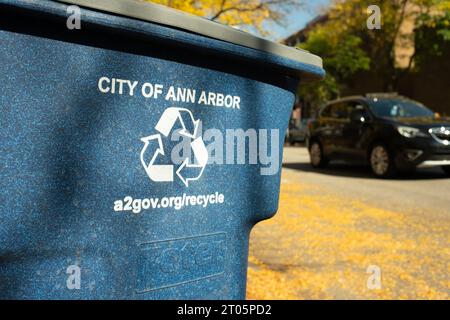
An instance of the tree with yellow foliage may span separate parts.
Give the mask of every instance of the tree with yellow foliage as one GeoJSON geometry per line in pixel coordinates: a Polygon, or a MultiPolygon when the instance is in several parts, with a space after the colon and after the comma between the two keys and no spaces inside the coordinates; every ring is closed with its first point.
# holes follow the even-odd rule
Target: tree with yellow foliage
{"type": "Polygon", "coordinates": [[[268,34],[270,23],[282,24],[287,13],[293,10],[300,9],[303,0],[144,0],[162,4],[180,10],[204,17],[213,21],[236,27],[241,27],[250,26],[262,34],[268,34]]]}

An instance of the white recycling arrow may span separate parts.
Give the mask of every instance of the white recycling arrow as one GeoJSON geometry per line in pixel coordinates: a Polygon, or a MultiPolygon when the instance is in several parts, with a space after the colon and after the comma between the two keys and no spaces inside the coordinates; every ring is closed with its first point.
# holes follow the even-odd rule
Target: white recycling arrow
{"type": "Polygon", "coordinates": [[[189,164],[189,160],[190,159],[186,158],[177,170],[176,173],[177,175],[182,181],[186,186],[189,186],[189,181],[193,181],[198,180],[201,176],[206,165],[208,160],[208,152],[204,143],[200,136],[191,143],[191,147],[194,153],[195,158],[197,162],[196,164],[189,164]],[[196,169],[197,173],[196,171],[193,176],[189,177],[188,169],[196,169]]]}
{"type": "Polygon", "coordinates": [[[141,139],[145,144],[141,152],[140,156],[141,162],[145,169],[147,174],[153,181],[160,182],[170,182],[174,180],[173,169],[173,165],[153,165],[159,155],[164,156],[164,151],[161,136],[158,134],[150,136],[141,139]],[[158,143],[158,148],[151,160],[149,164],[146,164],[144,158],[144,154],[147,149],[151,140],[152,141],[157,139],[158,143]]]}
{"type": "Polygon", "coordinates": [[[167,137],[173,128],[173,127],[177,120],[179,120],[182,127],[180,134],[190,138],[195,139],[197,132],[198,127],[200,120],[195,120],[190,110],[183,108],[170,107],[165,110],[162,115],[155,128],[158,131],[162,134],[167,137]],[[186,113],[194,125],[194,132],[191,133],[187,130],[182,114],[186,113]]]}
{"type": "Polygon", "coordinates": [[[194,153],[195,159],[195,163],[189,163],[189,158],[185,159],[176,171],[177,175],[186,186],[189,186],[189,182],[197,180],[201,177],[208,160],[208,153],[205,145],[201,137],[196,138],[200,120],[195,120],[190,110],[183,108],[170,107],[164,111],[155,128],[160,134],[152,135],[141,139],[145,144],[140,156],[141,162],[145,169],[147,174],[151,180],[158,182],[170,182],[174,181],[174,165],[155,165],[154,163],[159,155],[164,156],[164,152],[161,135],[168,137],[174,126],[177,120],[179,120],[182,128],[179,133],[184,136],[193,139],[191,143],[191,147],[194,153]],[[157,140],[158,144],[158,148],[152,158],[150,162],[146,165],[144,155],[151,141],[157,140]],[[192,134],[187,128],[185,121],[191,121],[194,127],[192,134]]]}

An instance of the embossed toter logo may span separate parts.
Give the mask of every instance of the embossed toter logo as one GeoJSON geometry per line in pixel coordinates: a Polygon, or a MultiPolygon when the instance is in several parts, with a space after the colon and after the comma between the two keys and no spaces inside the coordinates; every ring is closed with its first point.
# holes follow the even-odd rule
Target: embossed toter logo
{"type": "Polygon", "coordinates": [[[139,245],[139,255],[136,286],[136,292],[140,294],[173,287],[181,285],[219,277],[224,274],[226,257],[226,233],[216,233],[180,238],[163,240],[147,243],[143,243],[139,245]]]}
{"type": "Polygon", "coordinates": [[[144,146],[141,152],[140,157],[141,162],[148,176],[152,181],[159,182],[170,182],[174,181],[174,172],[187,187],[190,181],[198,180],[201,176],[208,161],[208,153],[201,136],[197,137],[199,124],[200,120],[195,120],[190,110],[183,108],[178,108],[172,107],[165,110],[155,127],[158,133],[140,139],[144,142],[144,146]],[[188,157],[177,168],[172,164],[155,164],[158,158],[165,155],[165,153],[161,135],[168,137],[177,121],[179,121],[182,128],[179,134],[191,139],[191,147],[195,157],[195,163],[192,163],[188,157]],[[152,155],[148,156],[149,146],[157,142],[157,149],[152,155]],[[151,159],[147,162],[145,159],[151,159]]]}

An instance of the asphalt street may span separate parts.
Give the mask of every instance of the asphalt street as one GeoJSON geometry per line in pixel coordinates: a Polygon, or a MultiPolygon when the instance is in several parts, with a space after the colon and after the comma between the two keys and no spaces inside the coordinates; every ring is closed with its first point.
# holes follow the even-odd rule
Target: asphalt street
{"type": "Polygon", "coordinates": [[[387,298],[404,299],[450,298],[449,262],[450,258],[450,181],[439,168],[418,170],[415,174],[382,181],[373,177],[368,166],[332,163],[328,168],[317,170],[310,167],[307,149],[300,147],[289,147],[284,150],[282,180],[279,211],[274,218],[258,224],[252,231],[250,245],[247,298],[252,299],[379,299],[387,298]]]}
{"type": "Polygon", "coordinates": [[[444,175],[440,168],[418,169],[415,173],[386,180],[374,178],[368,166],[342,163],[331,163],[327,168],[318,170],[311,167],[309,163],[309,156],[306,148],[296,147],[298,148],[285,148],[284,153],[283,166],[286,180],[298,173],[300,182],[318,185],[330,190],[329,192],[360,200],[390,210],[398,210],[414,214],[423,214],[430,218],[437,216],[450,219],[450,179],[444,175]]]}

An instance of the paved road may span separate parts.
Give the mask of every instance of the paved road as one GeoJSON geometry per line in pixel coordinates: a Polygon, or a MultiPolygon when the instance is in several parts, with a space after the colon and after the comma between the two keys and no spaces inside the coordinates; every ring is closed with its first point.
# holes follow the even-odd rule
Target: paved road
{"type": "Polygon", "coordinates": [[[351,165],[343,163],[331,163],[328,168],[318,170],[311,167],[309,163],[309,156],[306,148],[285,148],[283,164],[286,173],[285,177],[289,180],[290,172],[297,171],[300,182],[309,183],[322,186],[332,192],[360,200],[391,210],[397,210],[409,212],[413,214],[423,214],[430,218],[436,215],[450,217],[450,179],[445,176],[440,168],[419,169],[413,174],[389,180],[375,179],[372,175],[369,167],[362,165],[351,165]]]}
{"type": "Polygon", "coordinates": [[[411,176],[387,180],[379,180],[372,177],[370,169],[364,166],[351,166],[343,164],[332,164],[328,169],[314,170],[310,167],[306,148],[285,148],[279,211],[275,218],[258,224],[251,233],[248,281],[248,298],[263,299],[269,298],[280,299],[329,299],[402,298],[406,299],[425,298],[450,298],[450,196],[450,180],[438,169],[420,170],[411,176]]]}

